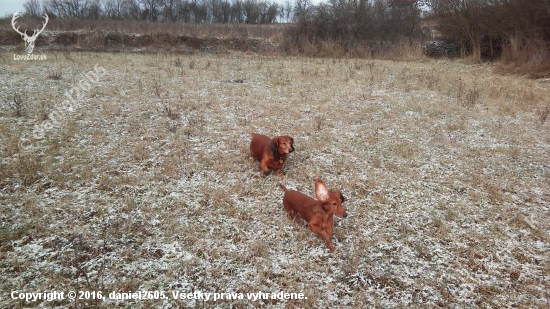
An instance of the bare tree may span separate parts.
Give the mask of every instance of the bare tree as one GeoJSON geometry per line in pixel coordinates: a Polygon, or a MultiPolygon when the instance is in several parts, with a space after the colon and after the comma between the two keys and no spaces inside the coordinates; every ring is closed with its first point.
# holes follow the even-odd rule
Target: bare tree
{"type": "Polygon", "coordinates": [[[245,18],[243,12],[243,2],[240,0],[233,0],[232,7],[231,5],[231,10],[232,22],[234,22],[241,23],[245,21],[245,18]]]}
{"type": "Polygon", "coordinates": [[[141,18],[143,10],[140,3],[136,0],[126,0],[123,12],[125,12],[124,16],[126,16],[126,14],[128,14],[128,18],[135,20],[139,20],[141,18]]]}
{"type": "Polygon", "coordinates": [[[223,12],[221,8],[221,0],[207,0],[207,4],[209,8],[208,12],[210,16],[209,16],[208,20],[211,22],[220,23],[218,22],[223,22],[223,12]]]}
{"type": "Polygon", "coordinates": [[[103,14],[104,14],[102,2],[101,0],[90,0],[90,2],[87,8],[85,17],[88,19],[97,20],[101,18],[103,18],[103,14]]]}
{"type": "Polygon", "coordinates": [[[25,14],[32,17],[40,17],[42,13],[42,4],[40,0],[26,0],[24,4],[25,14]]]}
{"type": "Polygon", "coordinates": [[[312,4],[311,0],[296,0],[293,10],[294,13],[293,16],[295,20],[305,19],[307,20],[310,16],[312,12],[312,4]]]}
{"type": "Polygon", "coordinates": [[[46,10],[51,12],[55,14],[55,16],[62,18],[85,18],[91,1],[85,0],[46,0],[45,5],[46,10]]]}
{"type": "Polygon", "coordinates": [[[104,4],[104,10],[105,14],[108,19],[116,19],[114,20],[122,19],[122,0],[106,0],[104,4]]]}
{"type": "Polygon", "coordinates": [[[141,4],[143,5],[144,9],[143,13],[148,21],[157,21],[160,14],[161,8],[163,4],[162,0],[140,0],[141,4]]]}
{"type": "Polygon", "coordinates": [[[163,0],[163,16],[164,20],[175,21],[177,20],[176,12],[176,8],[179,0],[163,0]]]}
{"type": "Polygon", "coordinates": [[[285,6],[281,5],[278,10],[278,13],[277,14],[279,18],[279,22],[282,23],[284,22],[285,14],[285,6]]]}
{"type": "Polygon", "coordinates": [[[198,23],[205,22],[207,21],[208,15],[208,8],[204,1],[205,0],[193,0],[190,4],[191,9],[193,17],[193,21],[198,23]]]}
{"type": "Polygon", "coordinates": [[[227,23],[231,21],[232,17],[231,16],[231,3],[227,0],[222,0],[221,3],[221,10],[222,18],[219,22],[227,23]]]}
{"type": "Polygon", "coordinates": [[[264,9],[262,11],[260,23],[265,24],[274,23],[276,20],[277,14],[278,16],[279,7],[277,3],[273,2],[274,3],[265,3],[260,7],[264,9]]]}
{"type": "Polygon", "coordinates": [[[190,4],[190,2],[186,0],[179,0],[176,5],[176,10],[177,20],[184,22],[192,22],[192,10],[190,4]]]}
{"type": "Polygon", "coordinates": [[[292,19],[293,10],[291,2],[287,0],[284,5],[285,9],[285,18],[286,22],[290,22],[292,19]]]}
{"type": "Polygon", "coordinates": [[[108,19],[122,20],[123,19],[136,19],[134,15],[138,15],[141,10],[139,3],[135,0],[104,0],[103,10],[104,14],[108,19]]]}
{"type": "MultiPolygon", "coordinates": [[[[431,4],[434,11],[440,18],[439,26],[441,31],[451,37],[460,40],[462,45],[468,48],[474,60],[481,61],[481,44],[482,28],[481,19],[482,9],[487,6],[486,0],[432,0],[431,4]]],[[[463,51],[468,50],[463,47],[463,51]]]]}
{"type": "Polygon", "coordinates": [[[252,24],[257,23],[258,18],[259,20],[260,12],[256,0],[244,0],[242,4],[242,9],[244,20],[247,23],[252,24]]]}

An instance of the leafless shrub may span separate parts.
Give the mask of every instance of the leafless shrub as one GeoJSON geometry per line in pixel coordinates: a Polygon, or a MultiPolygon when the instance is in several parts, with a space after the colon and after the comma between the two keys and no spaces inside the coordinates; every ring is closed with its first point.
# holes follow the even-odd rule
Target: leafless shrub
{"type": "Polygon", "coordinates": [[[45,101],[41,101],[39,104],[37,112],[37,119],[40,121],[44,121],[50,118],[48,116],[51,112],[52,108],[51,103],[45,101]]]}
{"type": "Polygon", "coordinates": [[[75,62],[72,56],[71,55],[70,51],[64,51],[63,54],[66,59],[66,60],[70,61],[74,63],[75,62]]]}
{"type": "Polygon", "coordinates": [[[314,119],[314,124],[315,130],[320,131],[322,126],[322,124],[324,117],[320,116],[322,115],[316,115],[314,119]]]}
{"type": "Polygon", "coordinates": [[[149,159],[150,155],[150,151],[147,147],[147,145],[145,142],[141,142],[136,145],[133,152],[133,159],[137,161],[141,161],[149,159]]]}
{"type": "Polygon", "coordinates": [[[426,73],[426,80],[427,86],[429,89],[433,89],[437,88],[439,82],[439,78],[436,73],[435,70],[436,69],[432,69],[427,75],[426,73]]]}
{"type": "Polygon", "coordinates": [[[163,108],[166,115],[170,120],[174,120],[175,121],[180,119],[180,114],[173,106],[166,102],[163,103],[163,108]]]}
{"type": "Polygon", "coordinates": [[[138,82],[138,89],[140,94],[142,94],[143,87],[143,83],[141,79],[139,79],[138,82]]]}
{"type": "Polygon", "coordinates": [[[29,186],[31,185],[41,178],[42,163],[39,156],[35,154],[31,153],[20,153],[14,167],[15,168],[15,172],[24,185],[29,186]]]}
{"type": "Polygon", "coordinates": [[[547,106],[540,110],[538,114],[539,114],[539,119],[541,124],[544,124],[546,121],[550,112],[550,105],[547,105],[547,106]]]}
{"type": "Polygon", "coordinates": [[[156,80],[153,85],[153,87],[154,93],[158,96],[156,97],[161,97],[161,84],[159,80],[156,80]]]}
{"type": "Polygon", "coordinates": [[[453,93],[457,103],[463,106],[470,108],[477,104],[481,95],[481,91],[475,88],[468,89],[467,85],[460,78],[456,83],[451,86],[449,93],[453,93]]]}
{"type": "Polygon", "coordinates": [[[478,102],[480,95],[480,91],[474,88],[475,89],[472,89],[467,93],[465,98],[464,105],[467,107],[472,107],[478,102]]]}
{"type": "Polygon", "coordinates": [[[548,42],[543,40],[531,39],[526,39],[514,36],[513,36],[508,39],[508,43],[504,45],[502,55],[497,67],[498,71],[506,73],[511,73],[529,76],[535,78],[547,77],[550,70],[550,51],[548,47],[548,42]]]}
{"type": "Polygon", "coordinates": [[[61,80],[62,78],[62,71],[60,70],[54,70],[53,72],[52,70],[48,76],[48,79],[57,80],[61,80]]]}
{"type": "Polygon", "coordinates": [[[12,100],[7,102],[10,109],[14,111],[18,117],[22,117],[25,109],[25,104],[20,94],[19,93],[15,93],[12,100]]]}

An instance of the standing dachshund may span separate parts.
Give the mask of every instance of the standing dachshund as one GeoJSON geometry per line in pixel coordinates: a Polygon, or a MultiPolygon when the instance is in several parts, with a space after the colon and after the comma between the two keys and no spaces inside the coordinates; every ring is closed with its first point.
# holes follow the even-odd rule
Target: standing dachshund
{"type": "Polygon", "coordinates": [[[307,222],[310,230],[322,237],[325,241],[326,245],[331,251],[335,250],[331,243],[333,232],[333,223],[334,225],[333,213],[342,218],[347,217],[347,214],[341,204],[346,200],[339,190],[335,189],[330,192],[322,180],[318,179],[315,183],[315,191],[317,200],[314,199],[297,191],[288,190],[281,183],[280,186],[285,192],[283,199],[283,205],[290,219],[295,220],[298,214],[307,222]]]}
{"type": "Polygon", "coordinates": [[[254,133],[252,133],[252,139],[250,145],[250,150],[253,162],[256,160],[260,161],[260,168],[264,175],[268,175],[269,169],[275,170],[278,177],[279,176],[285,176],[280,172],[287,158],[288,154],[294,151],[294,141],[292,137],[288,136],[279,136],[272,139],[267,136],[254,133]]]}

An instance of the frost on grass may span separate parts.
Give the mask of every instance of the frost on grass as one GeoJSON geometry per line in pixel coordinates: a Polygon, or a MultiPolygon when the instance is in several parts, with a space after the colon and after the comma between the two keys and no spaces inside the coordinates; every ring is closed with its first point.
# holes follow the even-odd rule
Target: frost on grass
{"type": "MultiPolygon", "coordinates": [[[[190,56],[182,66],[172,67],[173,59],[165,55],[73,54],[70,61],[54,57],[47,62],[10,62],[2,71],[1,96],[8,99],[14,92],[25,93],[26,114],[20,118],[6,104],[0,105],[1,155],[0,188],[0,237],[2,307],[25,305],[8,297],[11,291],[94,290],[123,292],[145,290],[251,293],[303,292],[308,300],[221,300],[209,303],[193,300],[80,302],[79,306],[205,307],[356,307],[368,305],[384,308],[411,306],[487,307],[546,307],[549,298],[550,128],[536,118],[550,92],[546,85],[516,77],[495,75],[486,69],[450,61],[404,62],[236,56],[190,56]],[[318,177],[344,193],[349,218],[335,220],[332,254],[304,222],[291,222],[282,208],[280,183],[314,197],[313,182],[318,177]],[[294,136],[296,149],[285,165],[286,177],[263,176],[247,154],[251,132],[294,136]],[[17,148],[20,136],[31,136],[34,126],[48,120],[48,113],[96,62],[108,71],[71,112],[24,153],[17,148]],[[39,73],[53,66],[63,68],[62,80],[51,80],[39,73]]],[[[40,306],[65,306],[69,303],[44,303],[40,306]]]]}

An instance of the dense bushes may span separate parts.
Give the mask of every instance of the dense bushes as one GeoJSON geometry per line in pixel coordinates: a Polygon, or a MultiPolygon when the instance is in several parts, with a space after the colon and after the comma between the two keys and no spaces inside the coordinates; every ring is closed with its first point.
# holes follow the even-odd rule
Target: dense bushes
{"type": "Polygon", "coordinates": [[[499,65],[501,69],[517,73],[530,75],[534,77],[550,75],[550,1],[546,0],[428,0],[434,16],[438,19],[437,28],[443,36],[460,42],[462,46],[463,56],[468,56],[474,61],[491,60],[500,59],[499,65]]]}
{"type": "Polygon", "coordinates": [[[315,6],[309,5],[308,1],[298,1],[294,11],[294,26],[289,28],[286,33],[284,46],[287,51],[296,50],[310,54],[325,54],[331,50],[341,53],[355,55],[367,52],[371,54],[379,53],[405,41],[411,42],[420,39],[421,35],[420,23],[421,13],[417,1],[407,0],[397,0],[393,1],[377,0],[332,0],[315,6]]]}
{"type": "Polygon", "coordinates": [[[525,43],[535,41],[550,41],[550,7],[548,2],[544,0],[428,0],[430,6],[433,10],[433,15],[438,17],[438,28],[442,35],[460,41],[465,48],[464,50],[476,59],[500,57],[502,48],[509,48],[516,43],[517,38],[521,38],[525,43]]]}

